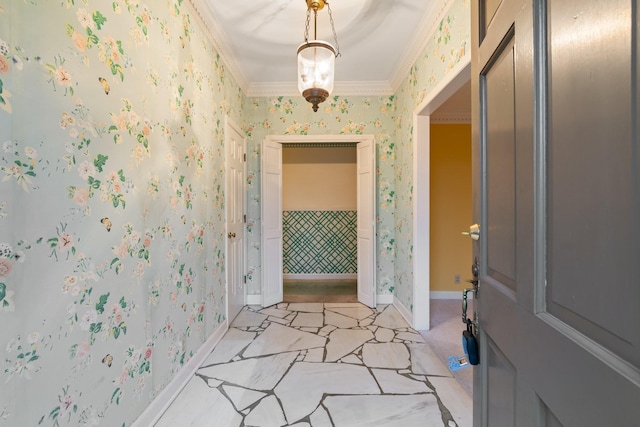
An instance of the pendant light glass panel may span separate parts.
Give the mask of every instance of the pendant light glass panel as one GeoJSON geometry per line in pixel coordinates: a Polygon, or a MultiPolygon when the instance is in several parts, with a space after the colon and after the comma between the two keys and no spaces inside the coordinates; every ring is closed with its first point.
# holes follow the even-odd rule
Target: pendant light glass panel
{"type": "Polygon", "coordinates": [[[298,88],[301,93],[308,89],[314,88],[323,89],[329,94],[332,92],[334,84],[334,69],[336,53],[332,45],[326,42],[318,40],[314,40],[302,44],[298,49],[298,88]]]}

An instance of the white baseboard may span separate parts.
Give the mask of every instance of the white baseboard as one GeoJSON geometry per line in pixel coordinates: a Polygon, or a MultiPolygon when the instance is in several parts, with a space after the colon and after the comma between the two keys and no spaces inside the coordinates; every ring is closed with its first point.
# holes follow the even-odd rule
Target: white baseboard
{"type": "Polygon", "coordinates": [[[376,304],[380,304],[384,305],[389,304],[393,304],[394,300],[394,298],[393,294],[377,294],[376,297],[376,304]]]}
{"type": "Polygon", "coordinates": [[[286,280],[357,280],[357,274],[283,274],[283,279],[286,280]]]}
{"type": "Polygon", "coordinates": [[[407,322],[409,325],[413,325],[413,315],[411,311],[401,303],[398,299],[394,297],[393,304],[402,316],[407,322]]]}
{"type": "Polygon", "coordinates": [[[260,295],[246,295],[246,304],[249,305],[262,305],[262,296],[260,295]]]}
{"type": "Polygon", "coordinates": [[[462,299],[462,291],[431,291],[430,294],[430,298],[438,300],[443,299],[462,299]]]}
{"type": "Polygon", "coordinates": [[[151,426],[158,422],[163,414],[187,384],[193,377],[195,373],[206,359],[228,329],[228,322],[225,320],[209,338],[203,344],[192,358],[184,365],[167,386],[163,389],[143,412],[134,422],[130,427],[146,427],[151,426]]]}

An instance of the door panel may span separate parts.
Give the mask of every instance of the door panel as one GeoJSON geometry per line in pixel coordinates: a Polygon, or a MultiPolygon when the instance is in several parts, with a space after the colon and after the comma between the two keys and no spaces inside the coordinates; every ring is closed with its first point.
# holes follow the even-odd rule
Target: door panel
{"type": "Polygon", "coordinates": [[[227,288],[227,314],[230,322],[235,318],[245,304],[245,289],[244,285],[245,263],[245,226],[244,222],[246,191],[245,182],[245,169],[244,156],[246,148],[246,140],[236,126],[228,119],[225,125],[226,169],[226,187],[225,191],[227,243],[226,260],[227,288]]]}
{"type": "Polygon", "coordinates": [[[357,212],[357,230],[358,264],[357,268],[358,282],[358,301],[370,307],[376,307],[376,267],[375,256],[376,252],[375,239],[375,145],[372,138],[358,143],[357,148],[357,191],[358,195],[357,212]]]}
{"type": "Polygon", "coordinates": [[[626,0],[502,0],[489,26],[483,21],[484,3],[472,2],[472,70],[474,173],[474,221],[481,225],[480,240],[474,244],[474,254],[480,261],[480,284],[477,304],[481,361],[474,374],[474,426],[579,426],[630,425],[640,418],[640,285],[640,158],[638,113],[639,87],[638,1],[626,0]]]}
{"type": "Polygon", "coordinates": [[[283,269],[282,254],[282,147],[280,143],[268,139],[263,141],[262,148],[261,182],[262,232],[261,252],[262,256],[262,288],[263,306],[269,306],[283,301],[282,271],[283,269]]]}
{"type": "Polygon", "coordinates": [[[633,177],[638,165],[633,153],[637,151],[637,141],[632,136],[634,121],[639,113],[632,111],[632,70],[627,59],[632,48],[631,39],[623,37],[631,22],[631,7],[625,7],[626,1],[615,1],[584,7],[579,1],[553,2],[549,7],[549,37],[553,44],[549,52],[550,72],[549,117],[550,129],[548,145],[549,173],[548,275],[547,300],[549,312],[574,328],[633,362],[636,367],[640,367],[640,311],[637,306],[640,299],[638,257],[633,255],[637,238],[632,231],[638,217],[632,206],[638,183],[633,177]],[[592,63],[598,61],[599,67],[583,67],[584,60],[592,63]],[[589,82],[589,90],[575,80],[589,82]],[[603,300],[611,301],[611,305],[600,305],[603,300]]]}
{"type": "Polygon", "coordinates": [[[516,406],[515,402],[516,390],[516,370],[503,353],[499,350],[497,346],[490,341],[487,342],[487,357],[486,362],[488,366],[487,380],[488,407],[493,408],[488,414],[488,425],[494,427],[511,427],[515,426],[516,414],[516,406]]]}
{"type": "Polygon", "coordinates": [[[513,37],[507,40],[498,56],[484,72],[484,82],[486,97],[484,102],[487,132],[490,136],[487,141],[487,216],[487,259],[489,275],[515,292],[516,269],[515,265],[516,253],[515,202],[516,198],[515,153],[515,86],[514,63],[514,46],[513,37]]]}

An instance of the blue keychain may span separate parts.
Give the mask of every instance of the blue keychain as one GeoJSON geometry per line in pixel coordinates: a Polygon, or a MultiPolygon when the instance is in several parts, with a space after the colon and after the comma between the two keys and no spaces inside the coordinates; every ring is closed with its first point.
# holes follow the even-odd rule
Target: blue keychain
{"type": "Polygon", "coordinates": [[[477,341],[473,333],[472,328],[472,323],[468,321],[467,326],[467,330],[463,331],[462,340],[462,346],[465,354],[468,358],[469,363],[472,365],[477,365],[479,362],[479,357],[478,346],[477,341]]]}

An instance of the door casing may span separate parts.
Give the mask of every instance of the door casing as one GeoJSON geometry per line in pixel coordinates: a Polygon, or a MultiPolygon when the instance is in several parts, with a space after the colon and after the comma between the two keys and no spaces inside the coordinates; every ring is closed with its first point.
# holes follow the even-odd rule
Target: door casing
{"type": "MultiPolygon", "coordinates": [[[[371,221],[372,227],[372,242],[370,246],[370,258],[363,264],[371,267],[368,277],[372,280],[370,293],[361,299],[361,284],[358,285],[358,300],[372,307],[376,305],[376,291],[377,287],[376,272],[376,222],[375,217],[376,205],[375,152],[375,141],[372,135],[270,135],[265,138],[262,147],[262,177],[261,200],[262,211],[261,228],[262,232],[261,243],[261,266],[261,293],[262,305],[266,307],[282,301],[283,294],[282,287],[282,253],[281,222],[271,217],[282,213],[282,184],[281,180],[282,168],[282,148],[277,149],[281,144],[294,143],[371,143],[373,152],[373,174],[371,178],[370,190],[373,197],[373,209],[371,221]],[[276,191],[279,187],[279,192],[274,199],[272,195],[265,197],[265,191],[276,191]],[[274,168],[273,177],[267,178],[268,168],[274,168]],[[278,155],[280,159],[279,166],[273,162],[278,155]],[[276,173],[280,174],[279,180],[274,177],[276,173]],[[275,235],[280,232],[280,239],[275,235]]],[[[360,278],[361,262],[359,249],[358,269],[360,278]]]]}

